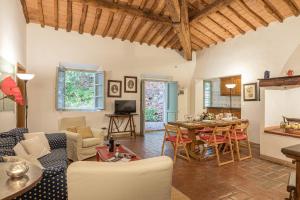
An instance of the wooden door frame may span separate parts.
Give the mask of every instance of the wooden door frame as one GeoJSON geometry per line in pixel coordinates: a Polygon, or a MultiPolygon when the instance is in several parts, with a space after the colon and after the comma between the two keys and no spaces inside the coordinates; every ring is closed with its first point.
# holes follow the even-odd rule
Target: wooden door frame
{"type": "MultiPolygon", "coordinates": [[[[24,128],[25,126],[25,107],[24,105],[22,106],[18,104],[16,106],[16,127],[20,128],[24,128]]],[[[25,86],[24,81],[23,81],[16,77],[16,81],[18,86],[19,87],[21,92],[24,98],[25,89],[25,86]]],[[[17,63],[16,68],[17,73],[26,73],[26,68],[22,65],[19,63],[17,63]]]]}

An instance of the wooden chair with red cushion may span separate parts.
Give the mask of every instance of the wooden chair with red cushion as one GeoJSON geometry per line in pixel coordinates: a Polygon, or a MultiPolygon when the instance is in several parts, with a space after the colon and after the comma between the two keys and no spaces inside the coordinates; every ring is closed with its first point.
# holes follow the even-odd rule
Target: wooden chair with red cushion
{"type": "Polygon", "coordinates": [[[164,155],[164,150],[165,142],[169,142],[172,144],[174,151],[174,164],[175,164],[177,156],[185,159],[189,161],[190,161],[189,153],[187,149],[187,144],[191,143],[192,141],[190,138],[184,137],[183,136],[180,128],[176,126],[166,124],[165,127],[165,131],[164,138],[162,146],[162,150],[161,155],[164,155]],[[180,154],[177,155],[178,151],[179,148],[183,148],[185,152],[186,156],[184,156],[180,154]]]}
{"type": "Polygon", "coordinates": [[[244,122],[239,125],[236,125],[232,131],[231,132],[231,139],[233,142],[235,147],[236,153],[237,151],[238,160],[241,161],[250,158],[252,158],[252,155],[250,143],[248,139],[248,135],[247,130],[248,130],[249,122],[247,121],[248,122],[244,122]],[[248,150],[248,155],[243,157],[241,157],[240,152],[240,148],[241,142],[245,142],[247,146],[248,150]]]}
{"type": "Polygon", "coordinates": [[[220,127],[217,127],[213,128],[213,132],[210,132],[204,133],[200,135],[200,139],[205,145],[205,150],[203,154],[205,154],[206,150],[211,147],[213,147],[217,158],[218,166],[220,166],[234,162],[234,159],[232,146],[231,142],[230,135],[231,126],[224,126],[220,127]],[[221,145],[227,145],[230,147],[231,159],[227,161],[223,161],[223,163],[220,158],[220,151],[219,147],[221,147],[221,145]]]}

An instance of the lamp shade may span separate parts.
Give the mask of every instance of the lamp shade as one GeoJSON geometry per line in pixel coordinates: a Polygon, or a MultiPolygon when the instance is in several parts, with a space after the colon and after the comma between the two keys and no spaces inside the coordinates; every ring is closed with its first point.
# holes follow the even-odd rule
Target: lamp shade
{"type": "Polygon", "coordinates": [[[225,88],[232,89],[236,87],[236,84],[226,84],[225,86],[227,87],[225,88]]]}
{"type": "Polygon", "coordinates": [[[22,80],[28,81],[34,78],[35,75],[33,74],[19,73],[18,72],[17,77],[22,80]]]}

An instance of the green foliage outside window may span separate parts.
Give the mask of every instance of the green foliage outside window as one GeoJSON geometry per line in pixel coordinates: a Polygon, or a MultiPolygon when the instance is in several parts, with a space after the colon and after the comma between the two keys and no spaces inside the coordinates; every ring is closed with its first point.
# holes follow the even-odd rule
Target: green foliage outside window
{"type": "Polygon", "coordinates": [[[95,101],[94,97],[95,95],[95,86],[94,88],[95,80],[95,73],[90,72],[76,71],[71,71],[71,70],[65,72],[65,107],[67,108],[92,109],[95,107],[95,101]]]}
{"type": "Polygon", "coordinates": [[[146,108],[145,111],[145,121],[148,122],[158,122],[162,121],[162,120],[158,113],[158,110],[154,108],[146,108]]]}

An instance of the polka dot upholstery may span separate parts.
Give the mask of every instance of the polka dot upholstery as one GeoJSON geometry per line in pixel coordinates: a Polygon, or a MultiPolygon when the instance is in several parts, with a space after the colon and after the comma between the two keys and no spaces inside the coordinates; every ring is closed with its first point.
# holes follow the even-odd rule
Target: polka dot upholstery
{"type": "MultiPolygon", "coordinates": [[[[15,199],[20,200],[32,200],[30,199],[39,200],[67,200],[67,188],[66,175],[67,163],[66,140],[66,135],[63,133],[55,133],[51,134],[46,134],[49,143],[51,148],[51,153],[39,159],[44,168],[43,176],[40,182],[33,188],[27,192],[20,196],[15,199]]],[[[27,132],[27,129],[14,129],[10,131],[5,133],[0,133],[0,147],[2,146],[6,148],[0,148],[0,162],[3,161],[1,156],[8,155],[15,155],[12,149],[18,142],[24,138],[23,134],[27,132]],[[3,140],[1,139],[9,137],[9,140],[3,140]]]]}

